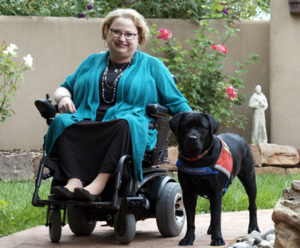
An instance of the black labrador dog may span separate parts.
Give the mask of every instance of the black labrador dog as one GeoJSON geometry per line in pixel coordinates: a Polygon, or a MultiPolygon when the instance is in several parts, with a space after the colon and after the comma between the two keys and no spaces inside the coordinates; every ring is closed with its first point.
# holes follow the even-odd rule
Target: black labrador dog
{"type": "Polygon", "coordinates": [[[178,178],[183,191],[183,198],[187,219],[187,231],[184,238],[178,244],[183,246],[192,245],[195,239],[195,211],[198,195],[205,197],[210,201],[210,210],[211,220],[207,233],[211,235],[211,246],[220,246],[225,244],[221,231],[222,196],[233,179],[237,174],[245,189],[249,199],[249,204],[250,220],[248,230],[248,234],[254,230],[259,231],[256,212],[256,181],[253,158],[251,150],[246,140],[237,134],[230,133],[226,133],[216,136],[215,133],[218,128],[218,123],[211,115],[197,112],[186,112],[175,115],[169,122],[170,127],[177,137],[179,153],[177,164],[178,170],[178,178]]]}

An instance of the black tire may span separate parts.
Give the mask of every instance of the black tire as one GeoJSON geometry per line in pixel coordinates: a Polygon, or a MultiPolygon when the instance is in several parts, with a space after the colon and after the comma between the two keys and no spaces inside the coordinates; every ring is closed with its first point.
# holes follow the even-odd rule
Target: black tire
{"type": "Polygon", "coordinates": [[[81,207],[70,205],[67,209],[67,214],[69,226],[71,230],[75,235],[79,236],[83,236],[91,234],[95,228],[96,224],[97,221],[88,219],[85,209],[81,207]]]}
{"type": "Polygon", "coordinates": [[[181,188],[179,184],[174,182],[168,182],[165,186],[161,195],[157,200],[156,205],[156,220],[158,228],[163,237],[174,237],[180,235],[184,225],[185,219],[185,214],[184,209],[182,192],[181,188]]]}
{"type": "Polygon", "coordinates": [[[136,233],[136,222],[134,214],[129,213],[124,216],[122,216],[119,212],[115,215],[114,226],[114,231],[116,239],[122,244],[128,245],[134,238],[136,233]]]}
{"type": "Polygon", "coordinates": [[[49,235],[51,242],[56,243],[58,243],[60,240],[62,231],[61,218],[61,213],[59,209],[49,210],[49,235]]]}

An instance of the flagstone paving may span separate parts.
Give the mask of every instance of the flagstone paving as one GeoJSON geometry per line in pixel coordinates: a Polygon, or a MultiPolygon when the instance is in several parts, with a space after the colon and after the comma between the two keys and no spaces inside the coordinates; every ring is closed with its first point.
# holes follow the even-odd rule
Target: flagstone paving
{"type": "MultiPolygon", "coordinates": [[[[104,248],[116,247],[145,248],[156,248],[161,247],[165,248],[178,247],[178,243],[181,238],[183,238],[186,228],[185,226],[182,233],[179,237],[165,238],[161,236],[157,228],[155,219],[149,219],[137,222],[136,230],[137,230],[135,239],[128,245],[121,245],[115,240],[113,229],[109,227],[100,226],[105,222],[98,222],[94,231],[90,236],[78,237],[72,233],[67,225],[63,227],[61,240],[58,244],[50,243],[48,232],[48,228],[44,226],[39,226],[4,237],[0,238],[0,248],[53,248],[57,247],[62,248],[78,247],[87,248],[95,248],[99,247],[104,248]]],[[[226,245],[221,247],[228,247],[238,239],[238,238],[247,234],[248,224],[248,211],[243,211],[239,212],[232,212],[222,213],[222,232],[226,245]]],[[[210,236],[205,233],[209,225],[210,218],[209,214],[202,214],[200,215],[196,215],[196,239],[193,247],[206,248],[210,247],[210,236]]],[[[258,221],[262,234],[275,227],[271,217],[273,210],[258,210],[258,221]]]]}

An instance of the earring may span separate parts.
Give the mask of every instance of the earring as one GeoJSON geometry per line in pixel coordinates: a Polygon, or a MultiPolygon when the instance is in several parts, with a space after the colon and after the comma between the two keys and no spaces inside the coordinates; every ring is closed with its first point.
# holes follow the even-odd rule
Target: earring
{"type": "Polygon", "coordinates": [[[108,45],[106,40],[104,40],[104,47],[107,48],[108,48],[108,45]]]}

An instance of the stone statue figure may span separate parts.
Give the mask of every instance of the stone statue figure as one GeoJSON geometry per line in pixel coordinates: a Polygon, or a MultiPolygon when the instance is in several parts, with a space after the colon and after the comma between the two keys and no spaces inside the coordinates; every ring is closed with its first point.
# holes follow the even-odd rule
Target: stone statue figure
{"type": "Polygon", "coordinates": [[[267,143],[267,135],[266,128],[265,115],[265,111],[268,107],[268,103],[266,98],[264,94],[262,93],[260,84],[255,87],[255,91],[251,97],[249,101],[249,102],[248,106],[253,109],[253,121],[252,128],[251,143],[254,144],[263,143],[267,143]]]}

